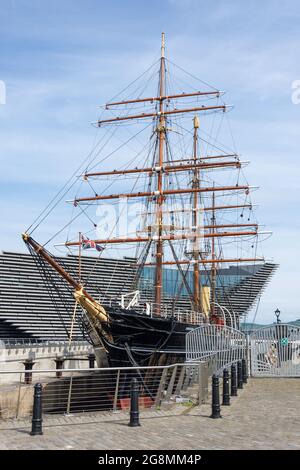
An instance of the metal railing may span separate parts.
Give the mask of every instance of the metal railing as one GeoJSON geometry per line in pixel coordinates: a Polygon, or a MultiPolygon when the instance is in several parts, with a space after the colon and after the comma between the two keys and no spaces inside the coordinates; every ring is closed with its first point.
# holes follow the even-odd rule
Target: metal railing
{"type": "Polygon", "coordinates": [[[184,308],[176,307],[172,307],[172,305],[167,304],[163,304],[159,305],[154,303],[143,302],[141,299],[139,304],[132,308],[138,312],[144,313],[150,317],[154,317],[173,318],[178,321],[184,323],[196,324],[197,325],[203,324],[204,320],[204,314],[191,310],[184,308]]]}
{"type": "Polygon", "coordinates": [[[221,372],[223,368],[228,367],[232,364],[247,358],[247,336],[240,331],[228,326],[205,324],[187,333],[186,338],[186,358],[187,362],[200,361],[209,361],[210,366],[212,371],[217,374],[221,372]]]}
{"type": "MultiPolygon", "coordinates": [[[[34,384],[41,383],[43,390],[43,412],[48,415],[59,414],[67,415],[77,413],[85,413],[99,411],[115,413],[128,410],[130,405],[130,388],[132,379],[136,378],[139,385],[139,403],[141,408],[158,410],[164,403],[172,404],[183,402],[199,404],[207,400],[208,388],[208,380],[211,370],[207,363],[201,362],[191,364],[181,363],[167,366],[145,367],[114,368],[31,370],[25,378],[25,372],[19,373],[19,381],[14,383],[14,388],[10,395],[0,394],[0,419],[15,418],[30,416],[32,412],[33,394],[34,384]]],[[[15,371],[4,371],[0,374],[15,374],[15,371]]]]}
{"type": "Polygon", "coordinates": [[[204,321],[204,316],[202,313],[182,308],[173,308],[169,305],[157,305],[153,303],[150,306],[150,316],[158,316],[166,318],[173,318],[178,321],[183,323],[187,323],[201,325],[204,321]]]}
{"type": "Polygon", "coordinates": [[[226,316],[228,317],[228,320],[230,320],[230,325],[227,325],[235,329],[237,329],[237,321],[236,314],[233,309],[232,309],[231,313],[230,311],[227,307],[223,306],[216,302],[211,302],[211,305],[215,305],[219,310],[223,318],[224,324],[225,325],[229,324],[228,323],[226,316]]]}
{"type": "MultiPolygon", "coordinates": [[[[180,322],[193,324],[200,325],[204,323],[205,317],[203,313],[178,307],[173,307],[172,304],[156,304],[140,297],[138,303],[132,306],[132,309],[139,313],[145,314],[151,317],[155,317],[172,318],[180,322]]],[[[107,306],[111,307],[115,305],[122,306],[122,304],[124,308],[124,304],[122,300],[115,297],[109,297],[99,296],[98,300],[104,307],[107,306]]]]}
{"type": "Polygon", "coordinates": [[[286,324],[280,323],[255,330],[250,336],[251,367],[253,376],[262,377],[300,377],[300,327],[296,325],[286,324]]]}
{"type": "MultiPolygon", "coordinates": [[[[20,346],[42,346],[64,345],[68,344],[68,340],[62,341],[64,340],[50,339],[46,340],[42,340],[37,338],[4,338],[0,340],[2,344],[9,347],[20,346]]],[[[72,339],[71,346],[85,345],[89,345],[89,343],[81,338],[72,339]]]]}

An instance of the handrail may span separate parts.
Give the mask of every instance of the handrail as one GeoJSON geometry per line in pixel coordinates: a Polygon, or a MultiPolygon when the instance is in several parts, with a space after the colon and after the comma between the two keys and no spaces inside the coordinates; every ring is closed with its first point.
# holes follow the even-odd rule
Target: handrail
{"type": "MultiPolygon", "coordinates": [[[[49,340],[43,340],[36,338],[2,338],[4,339],[0,339],[0,345],[2,341],[2,343],[7,346],[20,346],[18,345],[27,346],[31,346],[33,345],[42,346],[54,344],[68,345],[69,347],[69,344],[67,340],[57,340],[53,339],[49,340]]],[[[84,344],[89,345],[88,341],[81,339],[75,340],[74,339],[71,344],[72,345],[84,344]]]]}
{"type": "MultiPolygon", "coordinates": [[[[62,373],[71,372],[86,372],[93,373],[97,371],[105,371],[132,370],[157,369],[164,369],[173,368],[176,366],[191,366],[190,362],[185,362],[181,363],[175,363],[170,365],[162,366],[141,366],[119,367],[95,368],[91,369],[91,368],[78,369],[71,368],[65,369],[61,369],[62,373]]],[[[29,372],[35,374],[48,373],[55,373],[57,369],[33,369],[29,372]]],[[[25,369],[24,371],[16,370],[0,370],[0,377],[2,373],[3,374],[25,374],[25,369]]],[[[204,361],[200,360],[192,364],[192,365],[199,364],[207,362],[208,361],[204,361]]]]}

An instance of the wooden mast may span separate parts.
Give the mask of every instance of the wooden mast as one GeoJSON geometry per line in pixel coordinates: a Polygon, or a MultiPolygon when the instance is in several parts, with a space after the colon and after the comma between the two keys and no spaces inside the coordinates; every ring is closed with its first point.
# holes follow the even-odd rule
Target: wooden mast
{"type": "Polygon", "coordinates": [[[162,239],[163,217],[163,212],[162,208],[164,199],[163,192],[163,175],[162,170],[164,158],[165,132],[164,102],[163,97],[165,94],[165,40],[164,33],[162,33],[161,55],[160,70],[159,97],[159,121],[157,129],[159,140],[158,166],[160,169],[157,175],[157,189],[158,193],[157,200],[157,205],[156,224],[158,240],[156,247],[156,259],[155,282],[155,304],[157,313],[160,313],[162,294],[162,271],[163,243],[162,239]]]}
{"type": "Polygon", "coordinates": [[[81,284],[81,261],[82,247],[83,241],[82,234],[83,233],[79,232],[79,248],[78,265],[78,274],[79,284],[81,284]]]}
{"type": "MultiPolygon", "coordinates": [[[[215,309],[216,289],[216,261],[215,242],[215,238],[216,237],[212,236],[212,256],[211,256],[213,263],[212,261],[211,270],[211,317],[213,317],[215,313],[215,309]]],[[[214,207],[215,209],[215,192],[213,192],[212,197],[212,208],[213,208],[211,221],[212,225],[211,232],[212,235],[215,235],[215,227],[216,223],[215,212],[214,207]]]]}
{"type": "MultiPolygon", "coordinates": [[[[199,188],[200,183],[199,178],[199,171],[196,165],[197,160],[198,140],[198,136],[199,120],[196,115],[193,120],[194,125],[193,144],[193,159],[195,167],[194,170],[194,175],[192,185],[193,188],[199,188]]],[[[194,264],[193,279],[193,289],[194,303],[197,309],[201,310],[200,299],[200,284],[199,286],[200,278],[199,264],[198,262],[194,264]]],[[[197,233],[198,227],[198,194],[196,191],[193,195],[193,203],[192,222],[193,230],[197,233]]],[[[199,261],[199,238],[195,237],[194,241],[193,252],[193,259],[199,261]]]]}

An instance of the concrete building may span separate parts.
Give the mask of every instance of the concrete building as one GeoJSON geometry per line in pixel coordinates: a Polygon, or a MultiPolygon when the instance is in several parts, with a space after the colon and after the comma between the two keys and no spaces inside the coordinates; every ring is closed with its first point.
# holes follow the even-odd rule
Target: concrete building
{"type": "MultiPolygon", "coordinates": [[[[74,300],[71,289],[46,265],[46,273],[43,274],[43,266],[38,266],[30,254],[7,252],[3,252],[0,256],[0,338],[34,338],[38,340],[67,340],[72,327],[72,338],[80,340],[84,339],[84,333],[80,325],[80,311],[77,312],[77,320],[71,328],[74,309],[74,300]],[[48,289],[50,283],[52,288],[48,289]]],[[[238,317],[246,314],[253,305],[266,285],[277,266],[271,263],[266,263],[258,266],[250,265],[239,267],[232,266],[228,268],[218,270],[217,285],[217,302],[235,312],[238,317]]],[[[95,264],[95,258],[88,256],[83,256],[81,260],[82,277],[94,297],[99,300],[120,298],[121,294],[132,290],[137,268],[135,259],[131,258],[118,259],[100,258],[95,264]]],[[[164,302],[172,302],[180,279],[177,269],[164,269],[164,302]]],[[[151,301],[151,285],[153,281],[153,268],[148,267],[143,270],[139,286],[144,298],[151,301]]],[[[77,276],[78,270],[78,258],[74,256],[58,257],[59,262],[65,266],[67,270],[77,276]]],[[[177,302],[178,307],[189,307],[189,302],[186,290],[183,288],[177,302]]],[[[207,284],[207,273],[203,272],[202,282],[207,284]]],[[[187,274],[187,280],[190,284],[192,280],[187,274]]]]}

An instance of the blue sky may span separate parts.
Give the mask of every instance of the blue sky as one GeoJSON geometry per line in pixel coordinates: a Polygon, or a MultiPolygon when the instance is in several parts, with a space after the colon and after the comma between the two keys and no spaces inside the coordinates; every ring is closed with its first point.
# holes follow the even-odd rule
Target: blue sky
{"type": "MultiPolygon", "coordinates": [[[[292,82],[300,78],[298,47],[300,40],[300,5],[296,0],[284,1],[270,0],[245,2],[230,0],[208,1],[200,0],[123,1],[81,0],[47,1],[35,0],[1,0],[0,55],[0,80],[5,81],[7,93],[6,105],[0,105],[0,170],[1,250],[24,250],[19,235],[29,224],[87,154],[95,140],[95,130],[89,123],[97,118],[97,106],[120,90],[158,58],[161,31],[166,32],[168,57],[195,75],[227,92],[226,101],[235,105],[230,120],[238,150],[251,164],[246,171],[248,180],[261,188],[255,197],[260,206],[258,217],[275,234],[265,245],[264,254],[280,264],[280,269],[268,287],[260,306],[259,320],[272,322],[274,309],[279,306],[285,321],[300,317],[298,304],[299,262],[300,136],[300,106],[291,103],[292,82]]],[[[45,234],[50,233],[52,227],[45,225],[45,234]]]]}

